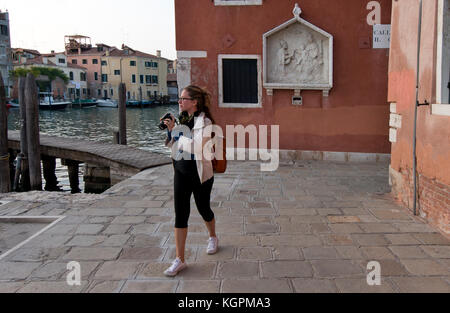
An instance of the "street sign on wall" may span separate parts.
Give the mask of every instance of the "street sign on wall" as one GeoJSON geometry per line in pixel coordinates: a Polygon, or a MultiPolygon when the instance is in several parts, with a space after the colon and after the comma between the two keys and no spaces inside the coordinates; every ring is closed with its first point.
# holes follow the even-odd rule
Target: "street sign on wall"
{"type": "Polygon", "coordinates": [[[390,48],[391,26],[392,25],[386,24],[375,24],[373,27],[373,48],[376,49],[388,49],[390,48]]]}

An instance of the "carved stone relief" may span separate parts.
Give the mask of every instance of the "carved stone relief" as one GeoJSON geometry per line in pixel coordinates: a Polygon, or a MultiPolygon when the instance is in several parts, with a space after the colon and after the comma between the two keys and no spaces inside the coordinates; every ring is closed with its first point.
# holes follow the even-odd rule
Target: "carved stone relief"
{"type": "Polygon", "coordinates": [[[268,78],[267,83],[306,84],[327,84],[329,79],[328,74],[328,63],[329,57],[328,52],[329,48],[328,43],[328,38],[307,28],[306,26],[296,23],[269,37],[267,41],[268,78]]]}
{"type": "Polygon", "coordinates": [[[296,90],[298,94],[302,90],[322,90],[325,97],[333,86],[333,36],[325,31],[299,17],[302,12],[297,3],[293,12],[294,18],[266,33],[263,38],[264,46],[264,86],[270,93],[272,89],[289,89],[296,90]]]}

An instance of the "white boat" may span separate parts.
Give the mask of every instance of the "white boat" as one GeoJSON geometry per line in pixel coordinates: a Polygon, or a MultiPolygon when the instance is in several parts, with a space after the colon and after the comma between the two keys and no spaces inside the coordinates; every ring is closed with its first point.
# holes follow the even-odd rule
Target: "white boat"
{"type": "Polygon", "coordinates": [[[117,108],[118,106],[118,105],[117,101],[109,99],[100,99],[98,100],[97,101],[97,107],[108,107],[117,108]]]}
{"type": "Polygon", "coordinates": [[[53,97],[48,93],[40,93],[41,95],[45,95],[45,97],[44,98],[40,100],[39,109],[44,110],[61,110],[66,109],[67,106],[71,104],[71,102],[69,101],[54,101],[53,97]]]}

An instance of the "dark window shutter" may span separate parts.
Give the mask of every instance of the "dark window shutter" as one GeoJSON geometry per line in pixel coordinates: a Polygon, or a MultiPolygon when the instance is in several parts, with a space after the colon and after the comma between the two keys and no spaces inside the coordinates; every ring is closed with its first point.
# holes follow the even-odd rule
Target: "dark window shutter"
{"type": "Polygon", "coordinates": [[[257,59],[223,59],[223,87],[224,103],[258,103],[258,82],[257,59]]]}

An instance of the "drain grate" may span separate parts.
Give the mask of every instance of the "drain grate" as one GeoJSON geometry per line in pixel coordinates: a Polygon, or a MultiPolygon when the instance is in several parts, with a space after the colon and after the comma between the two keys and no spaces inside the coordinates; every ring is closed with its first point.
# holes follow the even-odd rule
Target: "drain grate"
{"type": "Polygon", "coordinates": [[[46,216],[42,217],[22,216],[0,216],[0,261],[4,258],[24,245],[54,226],[64,218],[63,216],[50,217],[46,216]]]}

